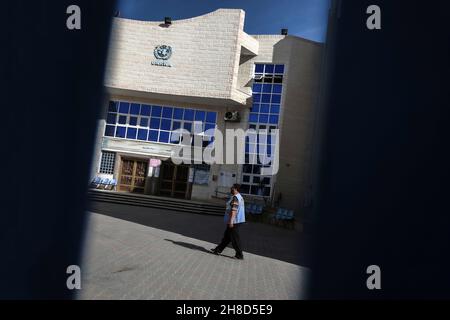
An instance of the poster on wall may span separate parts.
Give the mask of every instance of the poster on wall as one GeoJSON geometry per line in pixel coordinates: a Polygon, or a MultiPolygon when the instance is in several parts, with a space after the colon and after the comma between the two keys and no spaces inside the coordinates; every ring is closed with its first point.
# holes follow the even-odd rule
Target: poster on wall
{"type": "Polygon", "coordinates": [[[208,185],[209,181],[210,172],[206,170],[197,169],[195,170],[194,179],[194,184],[199,185],[208,185]]]}
{"type": "Polygon", "coordinates": [[[235,182],[236,184],[236,174],[235,174],[231,172],[222,172],[224,171],[220,172],[219,177],[218,185],[221,187],[231,187],[235,182]]]}

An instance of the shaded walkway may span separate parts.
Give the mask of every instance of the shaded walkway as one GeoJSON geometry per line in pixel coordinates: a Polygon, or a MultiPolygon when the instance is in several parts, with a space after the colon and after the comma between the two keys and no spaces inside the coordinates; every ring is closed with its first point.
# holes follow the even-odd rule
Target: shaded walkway
{"type": "MultiPolygon", "coordinates": [[[[192,238],[206,241],[214,244],[219,243],[222,237],[224,229],[223,218],[217,216],[201,215],[150,208],[132,206],[99,202],[92,202],[89,209],[91,211],[104,214],[109,216],[176,233],[192,238]]],[[[303,266],[309,267],[308,241],[308,237],[300,232],[270,225],[253,222],[248,222],[241,229],[241,236],[244,252],[247,252],[303,266]]]]}

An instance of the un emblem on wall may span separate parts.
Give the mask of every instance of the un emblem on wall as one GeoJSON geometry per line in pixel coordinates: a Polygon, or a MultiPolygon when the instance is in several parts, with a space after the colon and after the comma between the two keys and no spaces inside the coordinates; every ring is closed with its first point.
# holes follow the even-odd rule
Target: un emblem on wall
{"type": "Polygon", "coordinates": [[[156,46],[154,50],[154,56],[158,59],[164,60],[168,60],[171,56],[172,54],[172,50],[171,46],[165,45],[158,45],[160,46],[156,46]]]}

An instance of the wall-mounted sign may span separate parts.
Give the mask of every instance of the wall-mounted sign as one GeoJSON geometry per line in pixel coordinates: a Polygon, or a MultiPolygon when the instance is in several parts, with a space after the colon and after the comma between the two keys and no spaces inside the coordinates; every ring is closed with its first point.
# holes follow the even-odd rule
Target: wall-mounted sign
{"type": "Polygon", "coordinates": [[[150,160],[150,167],[158,167],[161,165],[161,161],[160,159],[156,159],[152,158],[150,160]]]}
{"type": "Polygon", "coordinates": [[[168,61],[170,58],[172,54],[172,50],[171,46],[165,45],[159,45],[155,47],[154,51],[154,55],[156,59],[157,60],[152,61],[151,64],[161,66],[172,67],[172,64],[168,61]]]}
{"type": "Polygon", "coordinates": [[[157,144],[153,144],[146,142],[135,141],[123,139],[119,139],[106,137],[103,137],[102,145],[102,149],[117,152],[136,153],[144,155],[161,157],[163,158],[170,158],[172,154],[173,146],[169,145],[157,144]]]}

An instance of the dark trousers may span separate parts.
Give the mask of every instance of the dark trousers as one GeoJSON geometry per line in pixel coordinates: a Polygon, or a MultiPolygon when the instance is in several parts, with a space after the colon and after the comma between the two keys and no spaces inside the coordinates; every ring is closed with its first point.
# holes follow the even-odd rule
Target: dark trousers
{"type": "Polygon", "coordinates": [[[236,256],[238,257],[242,257],[243,255],[242,249],[240,241],[239,232],[240,224],[234,224],[232,228],[231,228],[227,225],[226,229],[225,230],[223,238],[221,242],[216,248],[215,250],[220,253],[221,252],[225,249],[230,242],[231,241],[233,247],[236,252],[236,256]]]}

